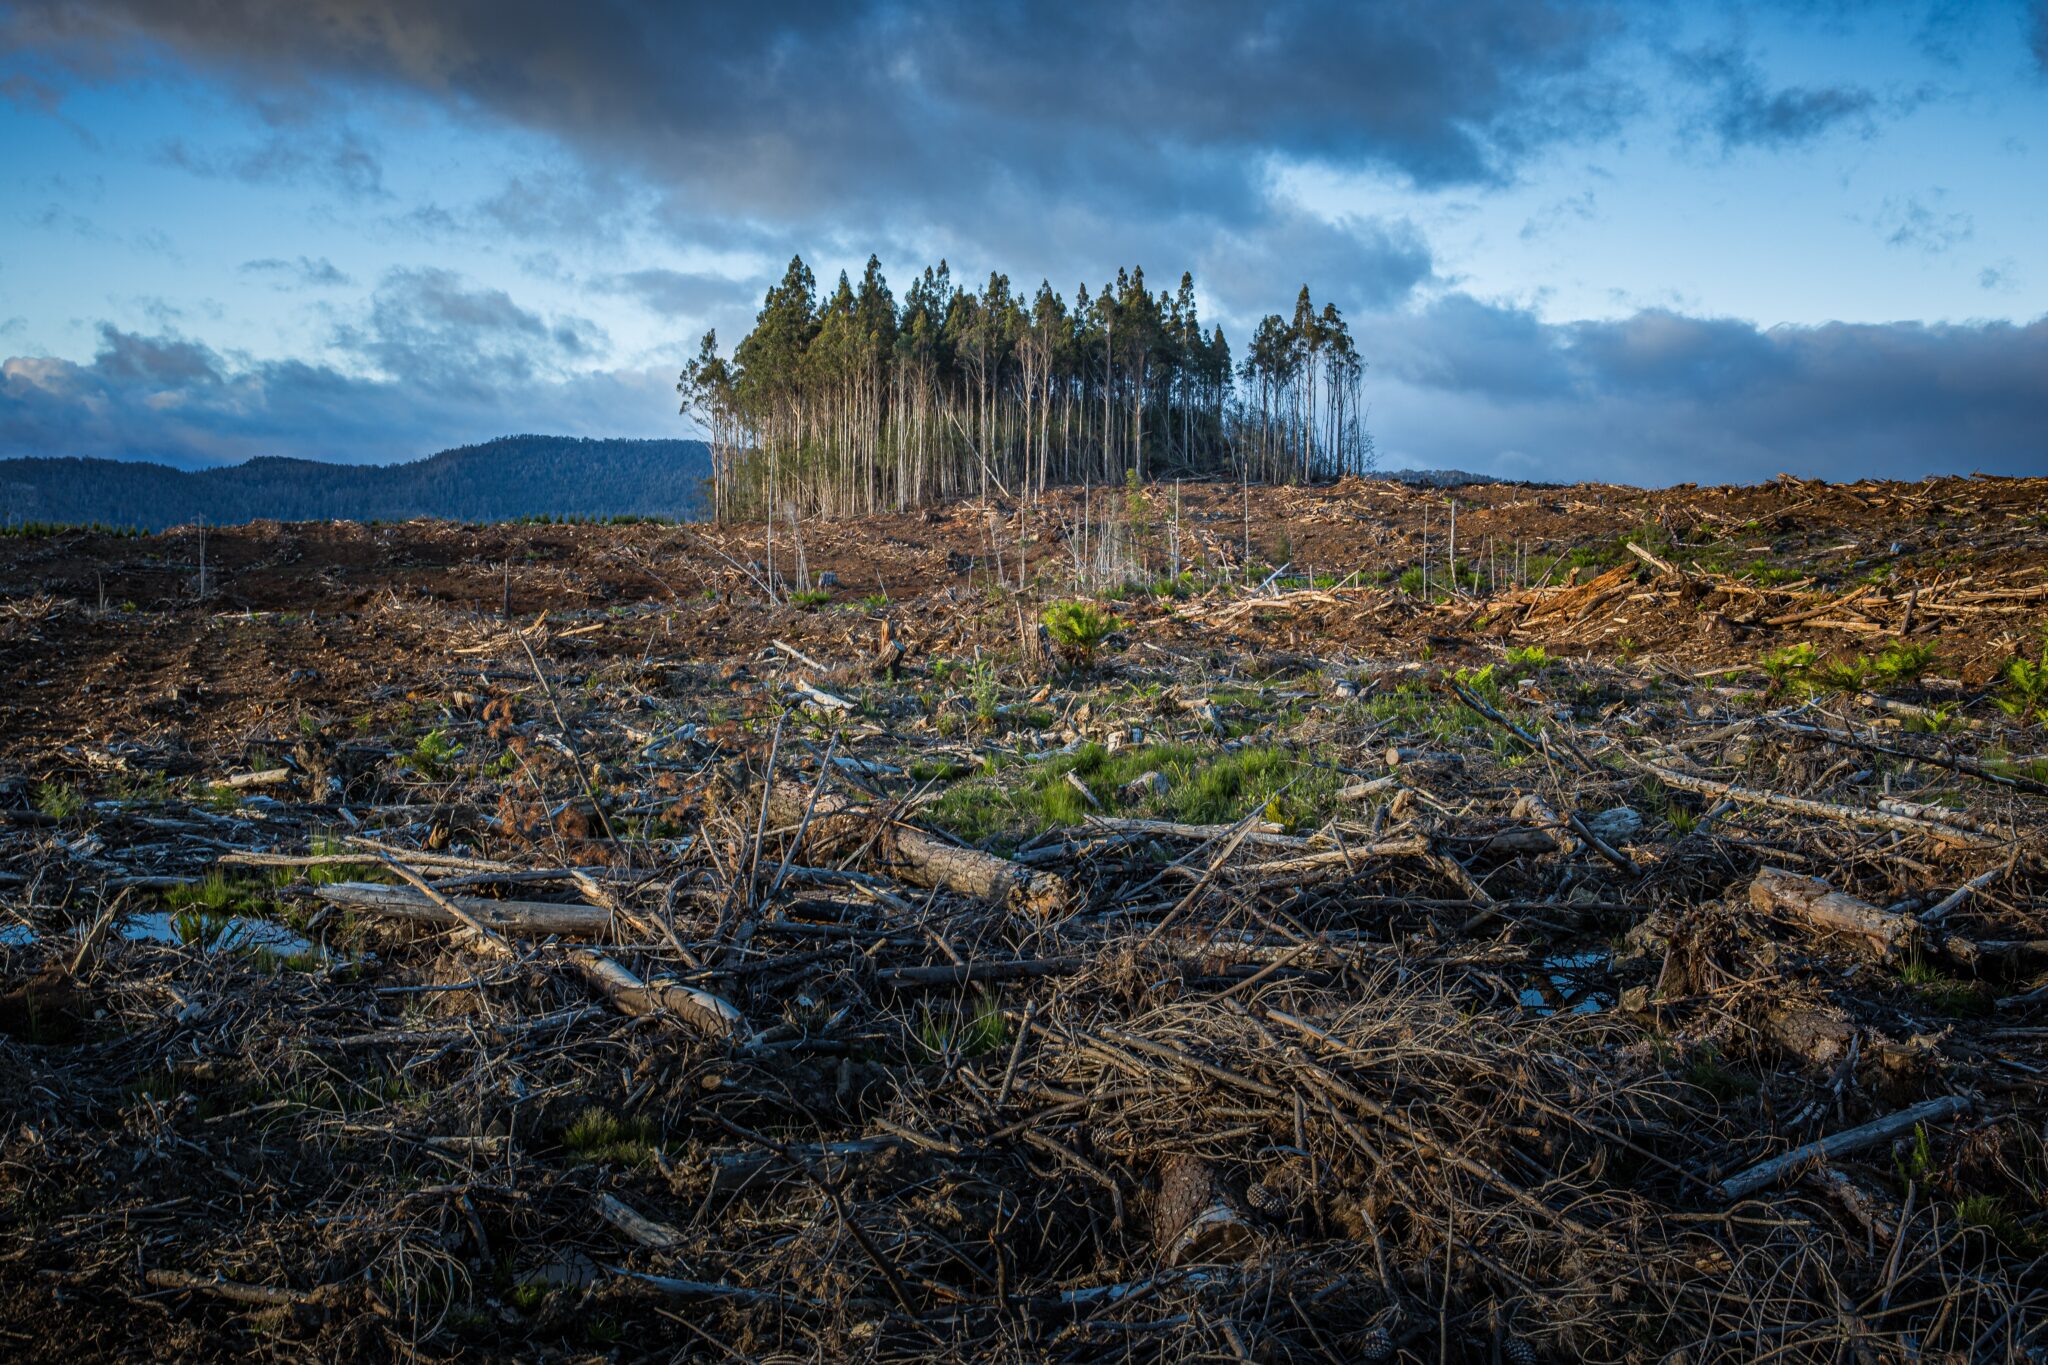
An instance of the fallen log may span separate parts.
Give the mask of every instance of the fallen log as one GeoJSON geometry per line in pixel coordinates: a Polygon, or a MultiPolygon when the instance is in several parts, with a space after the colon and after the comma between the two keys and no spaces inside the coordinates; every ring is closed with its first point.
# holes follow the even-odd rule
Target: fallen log
{"type": "Polygon", "coordinates": [[[948,843],[936,835],[888,818],[881,810],[832,793],[813,794],[807,786],[784,784],[771,788],[767,805],[769,816],[780,825],[802,825],[798,849],[807,861],[829,861],[860,854],[878,871],[920,887],[940,887],[980,898],[999,901],[1045,920],[1064,915],[1072,905],[1071,889],[1065,878],[1056,873],[1040,871],[993,854],[948,843]]]}
{"type": "Polygon", "coordinates": [[[1951,824],[1880,810],[1872,810],[1749,788],[1688,774],[1636,759],[1637,765],[1666,785],[1743,804],[1760,805],[1789,812],[1881,828],[1928,835],[1942,841],[1966,846],[2001,847],[2006,840],[1951,824]]]}
{"type": "MultiPolygon", "coordinates": [[[[580,902],[573,904],[444,896],[471,919],[493,930],[534,937],[548,936],[589,937],[602,933],[613,923],[610,911],[580,902]]],[[[345,882],[315,887],[312,894],[333,905],[421,923],[453,925],[465,922],[418,890],[379,883],[345,882]]]]}
{"type": "Polygon", "coordinates": [[[1756,1165],[1714,1187],[1712,1193],[1723,1202],[1740,1198],[1773,1184],[1789,1174],[1803,1169],[1808,1163],[1832,1158],[1862,1149],[1925,1124],[1961,1114],[1973,1105],[1969,1096],[1953,1095],[1934,1099],[1834,1135],[1811,1142],[1756,1165]]]}
{"type": "Polygon", "coordinates": [[[676,1018],[712,1037],[727,1037],[747,1031],[744,1018],[736,1007],[716,995],[663,978],[643,981],[611,958],[588,948],[572,948],[568,955],[570,963],[624,1013],[637,1017],[666,1016],[676,1018]]]}
{"type": "Polygon", "coordinates": [[[1774,913],[1819,930],[1858,941],[1884,960],[1893,960],[1914,947],[1919,940],[1919,923],[1910,917],[1881,908],[1829,887],[1825,880],[1767,866],[1759,871],[1747,891],[1751,907],[1761,913],[1774,913]]]}

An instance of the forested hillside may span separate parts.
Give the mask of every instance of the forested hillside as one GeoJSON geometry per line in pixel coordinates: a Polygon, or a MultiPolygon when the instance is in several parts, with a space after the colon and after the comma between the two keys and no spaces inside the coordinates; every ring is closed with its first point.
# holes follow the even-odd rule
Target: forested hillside
{"type": "Polygon", "coordinates": [[[1242,474],[1274,482],[1329,477],[1369,468],[1373,448],[1362,422],[1363,363],[1335,306],[1315,307],[1304,285],[1290,315],[1267,315],[1237,367],[1221,327],[1203,327],[1188,273],[1174,292],[1149,293],[1142,270],[1124,270],[1092,296],[1083,285],[1071,305],[1046,282],[1028,299],[995,273],[978,293],[956,286],[945,263],[925,270],[898,305],[873,256],[857,286],[844,274],[821,304],[810,267],[796,257],[728,360],[710,332],[678,381],[685,408],[711,433],[715,513],[726,518],[778,512],[844,514],[905,507],[969,492],[1042,490],[1050,483],[1156,478],[1176,472],[1242,474]]]}
{"type": "Polygon", "coordinates": [[[622,515],[688,517],[699,513],[709,466],[706,445],[696,440],[603,440],[523,435],[442,452],[426,459],[388,466],[337,465],[305,460],[262,458],[223,468],[186,472],[156,464],[105,460],[28,458],[0,461],[0,523],[87,522],[152,529],[204,520],[215,525],[265,518],[284,520],[400,520],[422,515],[474,522],[549,515],[595,517],[622,515]]]}

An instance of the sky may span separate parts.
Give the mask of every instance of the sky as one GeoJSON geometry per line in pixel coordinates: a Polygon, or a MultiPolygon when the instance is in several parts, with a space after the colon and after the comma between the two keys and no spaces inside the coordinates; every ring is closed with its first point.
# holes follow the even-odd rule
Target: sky
{"type": "Polygon", "coordinates": [[[707,328],[732,345],[794,252],[826,282],[877,253],[896,287],[940,257],[966,282],[1000,269],[1028,293],[1042,277],[1068,296],[1136,264],[1164,283],[1191,269],[1204,313],[1237,343],[1304,285],[1344,310],[1366,363],[1369,422],[1384,466],[1651,484],[2048,472],[2048,0],[1631,4],[1532,0],[1198,3],[1151,0],[722,4],[447,0],[0,0],[0,455],[144,457],[193,468],[265,455],[385,463],[514,432],[630,437],[696,435],[676,411],[675,375],[707,328]]]}

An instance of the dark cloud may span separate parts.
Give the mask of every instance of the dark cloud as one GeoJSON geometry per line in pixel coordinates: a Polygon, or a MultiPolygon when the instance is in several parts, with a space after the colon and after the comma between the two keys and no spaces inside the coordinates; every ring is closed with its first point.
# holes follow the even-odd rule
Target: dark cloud
{"type": "Polygon", "coordinates": [[[166,163],[205,177],[234,179],[249,184],[316,183],[353,200],[385,196],[381,159],[367,142],[348,129],[326,130],[301,128],[273,133],[253,145],[220,151],[194,148],[178,138],[167,139],[160,148],[160,156],[166,163]]]}
{"type": "Polygon", "coordinates": [[[351,278],[325,257],[316,259],[300,256],[290,261],[279,258],[269,258],[247,261],[240,268],[241,273],[268,279],[274,288],[282,290],[305,288],[345,286],[352,283],[351,278]]]}
{"type": "Polygon", "coordinates": [[[601,241],[615,239],[624,216],[621,210],[630,193],[617,175],[583,169],[557,170],[512,178],[503,188],[477,205],[475,216],[514,237],[534,239],[559,238],[601,241]]]}
{"type": "MultiPolygon", "coordinates": [[[[1194,271],[1197,283],[1229,319],[1245,322],[1273,311],[1291,312],[1296,292],[1306,283],[1318,300],[1332,299],[1347,316],[1397,306],[1418,287],[1435,279],[1431,251],[1411,223],[1347,218],[1331,221],[1294,210],[1249,230],[1223,232],[1207,247],[1194,271]]],[[[1162,277],[1154,285],[1165,286],[1173,282],[1162,277]]]]}
{"type": "MultiPolygon", "coordinates": [[[[1759,329],[1745,322],[1647,310],[1619,320],[1548,325],[1529,311],[1451,294],[1415,311],[1355,319],[1369,371],[1374,428],[1388,463],[1463,467],[1515,477],[1561,480],[1593,478],[1648,483],[1750,481],[1780,473],[1917,477],[1939,472],[2040,473],[2048,470],[2048,321],[1951,325],[1904,323],[1759,329]]],[[[0,364],[0,454],[85,454],[216,462],[266,453],[383,461],[526,427],[576,434],[672,434],[671,369],[541,374],[535,364],[523,384],[425,383],[400,370],[377,376],[298,362],[239,364],[173,332],[146,336],[106,327],[91,363],[19,356],[0,364]]],[[[464,316],[471,336],[515,334],[542,346],[557,326],[490,294],[415,280],[403,315],[415,323],[442,301],[441,317],[464,316]]],[[[385,349],[382,359],[400,367],[420,361],[417,350],[385,349]]]]}
{"type": "Polygon", "coordinates": [[[1250,9],[1224,0],[1121,0],[1087,5],[1029,0],[962,6],[928,0],[839,4],[670,6],[609,0],[573,7],[533,0],[418,5],[408,0],[307,0],[288,7],[248,0],[16,0],[13,45],[105,65],[109,50],[171,51],[281,102],[364,82],[421,93],[567,140],[595,167],[622,166],[691,195],[711,194],[728,215],[791,219],[864,202],[916,209],[1013,184],[1172,214],[1193,205],[1226,216],[1259,199],[1258,159],[1270,154],[1384,168],[1426,185],[1494,183],[1540,147],[1612,125],[1629,98],[1597,60],[1622,23],[1614,6],[1549,0],[1458,0],[1360,5],[1323,0],[1284,0],[1250,9]]]}
{"type": "Polygon", "coordinates": [[[1361,348],[1378,361],[1372,372],[1374,425],[1389,463],[1444,465],[1527,478],[1570,480],[1594,478],[1647,483],[1753,481],[1779,473],[1915,478],[1938,472],[2048,473],[2048,316],[2032,322],[1845,324],[1759,329],[1748,323],[1647,310],[1617,321],[1546,324],[1527,311],[1451,296],[1418,313],[1373,322],[1361,348]]]}
{"type": "Polygon", "coordinates": [[[1806,143],[1845,123],[1866,134],[1874,128],[1872,117],[1880,102],[1874,93],[1856,84],[1770,89],[1755,64],[1739,46],[1707,46],[1673,54],[1674,64],[1682,78],[1708,91],[1711,99],[1702,119],[1725,149],[1749,146],[1780,148],[1806,143]]]}
{"type": "Polygon", "coordinates": [[[564,434],[674,436],[672,368],[576,374],[533,380],[519,387],[425,387],[406,376],[375,377],[297,361],[239,365],[198,343],[173,335],[142,336],[103,326],[98,354],[88,363],[28,356],[0,360],[0,455],[72,455],[154,459],[187,466],[233,462],[261,455],[286,455],[360,463],[405,459],[531,427],[564,434]]]}
{"type": "Polygon", "coordinates": [[[501,289],[472,287],[456,272],[438,268],[389,270],[373,292],[367,319],[337,327],[332,342],[387,376],[431,392],[479,395],[558,377],[574,366],[601,356],[610,343],[603,330],[591,321],[570,315],[547,318],[520,305],[501,289]]]}
{"type": "Polygon", "coordinates": [[[650,311],[663,316],[699,319],[712,309],[729,309],[756,299],[761,292],[757,282],[734,279],[715,274],[652,268],[599,277],[591,283],[604,292],[634,298],[650,311]]]}

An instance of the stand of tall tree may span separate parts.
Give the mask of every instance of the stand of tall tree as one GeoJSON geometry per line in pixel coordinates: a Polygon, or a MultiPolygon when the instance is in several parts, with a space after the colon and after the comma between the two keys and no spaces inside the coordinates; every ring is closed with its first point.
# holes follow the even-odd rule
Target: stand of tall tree
{"type": "Polygon", "coordinates": [[[710,434],[714,515],[727,520],[771,515],[847,515],[908,507],[968,494],[1032,497],[1050,485],[1221,473],[1261,481],[1307,481],[1367,470],[1373,455],[1360,397],[1364,368],[1336,307],[1314,308],[1304,285],[1291,319],[1275,313],[1261,321],[1239,371],[1220,327],[1202,327],[1189,274],[1174,292],[1148,293],[1142,269],[1124,270],[1092,297],[1084,284],[1071,306],[1046,283],[1029,300],[994,273],[979,293],[955,286],[946,263],[926,268],[899,305],[872,256],[857,284],[843,274],[821,303],[812,271],[798,256],[766,297],[753,327],[727,360],[710,332],[678,381],[684,407],[710,434]]]}

